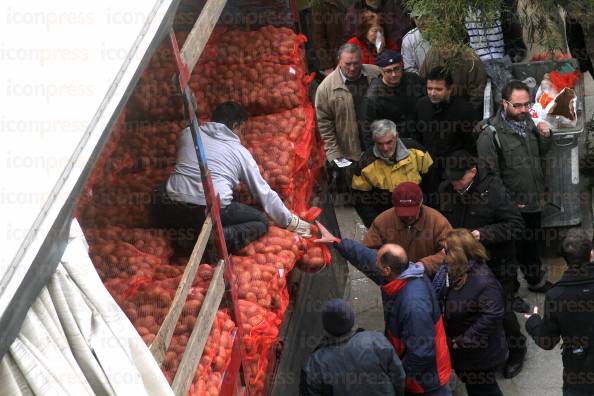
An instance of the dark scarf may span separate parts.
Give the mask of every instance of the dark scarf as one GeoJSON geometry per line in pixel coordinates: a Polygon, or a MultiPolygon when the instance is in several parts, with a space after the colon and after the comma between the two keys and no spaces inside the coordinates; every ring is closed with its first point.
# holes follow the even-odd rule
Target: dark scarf
{"type": "Polygon", "coordinates": [[[527,136],[528,125],[527,122],[531,120],[525,120],[519,121],[507,118],[505,111],[501,112],[503,120],[510,126],[512,130],[522,138],[526,138],[527,136]]]}

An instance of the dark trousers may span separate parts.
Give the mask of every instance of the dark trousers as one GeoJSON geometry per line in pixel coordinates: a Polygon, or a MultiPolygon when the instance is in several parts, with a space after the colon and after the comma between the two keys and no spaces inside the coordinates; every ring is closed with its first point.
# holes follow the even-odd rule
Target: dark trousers
{"type": "Polygon", "coordinates": [[[565,386],[563,389],[563,396],[590,396],[594,395],[594,390],[591,392],[580,390],[571,389],[567,389],[565,386]]]}
{"type": "Polygon", "coordinates": [[[517,241],[516,247],[517,251],[517,256],[520,266],[525,278],[529,285],[537,285],[542,279],[542,265],[539,254],[540,248],[544,237],[541,225],[541,212],[533,213],[521,213],[525,223],[525,231],[522,239],[517,241]]]}
{"type": "MultiPolygon", "coordinates": [[[[191,248],[197,239],[206,217],[206,207],[202,205],[196,205],[170,200],[165,191],[163,184],[156,192],[154,213],[154,218],[159,226],[174,231],[171,235],[176,235],[178,244],[183,248],[191,248]]],[[[268,226],[268,220],[263,213],[247,205],[232,201],[228,206],[221,208],[220,215],[224,236],[228,251],[232,253],[239,250],[266,233],[268,226]]]]}
{"type": "Polygon", "coordinates": [[[365,226],[369,228],[377,216],[386,210],[393,207],[392,200],[392,192],[385,190],[375,189],[371,191],[359,191],[353,189],[352,196],[353,204],[358,214],[361,218],[365,226]]]}
{"type": "Polygon", "coordinates": [[[496,380],[495,369],[490,370],[472,371],[456,371],[457,374],[461,381],[465,384],[468,396],[504,396],[500,389],[496,380]]]}
{"type": "Polygon", "coordinates": [[[526,349],[526,338],[524,334],[522,334],[520,325],[518,321],[517,317],[512,308],[512,304],[516,290],[516,284],[517,280],[515,276],[509,274],[513,269],[514,274],[518,268],[514,265],[509,265],[509,268],[504,276],[496,276],[502,287],[502,291],[505,311],[504,310],[503,326],[510,355],[523,353],[526,349]]]}
{"type": "Polygon", "coordinates": [[[445,161],[441,158],[436,158],[438,159],[434,159],[434,163],[429,169],[427,173],[422,176],[421,188],[424,194],[424,204],[433,208],[439,210],[439,194],[438,190],[440,185],[444,180],[444,175],[443,177],[444,169],[439,165],[445,161]],[[436,164],[437,161],[441,162],[436,164]]]}

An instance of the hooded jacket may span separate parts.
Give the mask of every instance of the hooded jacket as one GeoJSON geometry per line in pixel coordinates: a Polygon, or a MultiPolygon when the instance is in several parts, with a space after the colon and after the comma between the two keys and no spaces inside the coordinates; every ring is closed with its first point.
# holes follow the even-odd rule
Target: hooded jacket
{"type": "Polygon", "coordinates": [[[384,278],[376,265],[377,251],[366,247],[361,243],[348,239],[344,239],[335,245],[340,254],[359,270],[381,287],[387,336],[402,361],[407,378],[406,383],[406,391],[412,393],[424,393],[439,389],[448,383],[451,373],[450,358],[440,308],[430,282],[424,273],[424,266],[411,262],[408,268],[395,279],[389,281],[384,278]]]}
{"type": "Polygon", "coordinates": [[[585,263],[580,266],[567,269],[561,279],[545,294],[544,311],[544,319],[537,315],[532,315],[526,323],[526,330],[533,338],[537,345],[546,350],[552,350],[562,339],[563,381],[563,390],[572,390],[579,394],[591,395],[594,388],[594,265],[585,263]]]}
{"type": "MultiPolygon", "coordinates": [[[[244,181],[253,195],[259,202],[266,213],[281,227],[286,227],[290,221],[291,213],[286,207],[278,195],[261,176],[258,166],[252,155],[245,147],[241,145],[239,137],[224,124],[209,122],[200,127],[200,134],[215,192],[219,195],[222,208],[229,205],[233,199],[233,192],[240,181],[244,181]]],[[[175,167],[166,184],[166,192],[172,200],[197,205],[205,205],[206,201],[197,157],[190,129],[186,127],[180,136],[175,167]]]]}
{"type": "Polygon", "coordinates": [[[382,158],[374,145],[366,150],[362,156],[359,166],[360,170],[353,176],[352,187],[354,190],[365,191],[371,191],[377,189],[389,192],[391,194],[395,187],[404,182],[413,182],[417,184],[421,183],[422,175],[426,173],[433,162],[431,156],[417,143],[410,139],[404,139],[398,138],[395,151],[392,157],[388,160],[382,158]]]}
{"type": "Polygon", "coordinates": [[[399,396],[404,395],[405,374],[401,362],[390,343],[380,332],[359,330],[340,337],[326,336],[307,361],[301,372],[300,395],[305,396],[337,396],[360,395],[364,394],[368,396],[399,396]]]}

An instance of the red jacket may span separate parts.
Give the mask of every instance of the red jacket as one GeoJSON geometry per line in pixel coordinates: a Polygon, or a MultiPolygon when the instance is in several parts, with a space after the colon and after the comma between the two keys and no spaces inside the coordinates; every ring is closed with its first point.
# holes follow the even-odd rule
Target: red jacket
{"type": "MultiPolygon", "coordinates": [[[[354,37],[350,39],[349,38],[348,43],[357,45],[360,48],[362,56],[362,64],[375,64],[375,58],[376,54],[375,53],[373,44],[368,44],[370,43],[360,41],[357,37],[354,37]]],[[[388,40],[385,48],[396,51],[400,51],[400,47],[392,40],[388,40]]]]}
{"type": "Polygon", "coordinates": [[[394,347],[402,362],[407,377],[406,390],[410,393],[424,393],[434,391],[445,386],[451,375],[450,357],[440,308],[430,281],[414,264],[401,275],[404,279],[398,279],[387,282],[376,265],[377,251],[369,248],[353,240],[344,239],[339,243],[335,244],[336,250],[359,270],[381,287],[387,338],[394,347]]]}

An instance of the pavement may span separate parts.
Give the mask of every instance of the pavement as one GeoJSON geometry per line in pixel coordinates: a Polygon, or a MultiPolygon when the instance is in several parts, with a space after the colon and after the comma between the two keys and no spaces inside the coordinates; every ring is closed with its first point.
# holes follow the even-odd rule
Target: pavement
{"type": "MultiPolygon", "coordinates": [[[[561,395],[562,379],[562,365],[559,345],[553,351],[546,351],[537,347],[528,336],[528,351],[523,370],[519,375],[512,379],[504,379],[500,376],[498,381],[505,396],[556,396],[561,395]]],[[[349,264],[349,278],[345,292],[345,297],[353,306],[356,316],[356,326],[370,330],[384,331],[382,300],[378,287],[361,273],[349,264]]],[[[352,207],[340,206],[335,209],[342,237],[362,240],[367,230],[352,207]]],[[[547,241],[545,251],[542,257],[543,263],[547,271],[547,278],[554,282],[560,278],[565,268],[564,260],[556,256],[558,238],[554,237],[547,241]]],[[[590,178],[580,174],[580,187],[584,197],[581,207],[582,221],[581,227],[592,231],[592,202],[590,178]]],[[[594,112],[594,82],[588,73],[585,78],[586,106],[586,122],[594,112]]],[[[519,275],[522,286],[519,294],[533,306],[537,306],[542,309],[545,295],[528,292],[523,278],[519,275]]],[[[467,396],[464,387],[460,382],[452,384],[455,391],[455,396],[467,396]]],[[[525,321],[524,315],[518,314],[518,318],[523,330],[525,321]]],[[[585,142],[585,133],[579,139],[580,151],[585,142]]]]}

